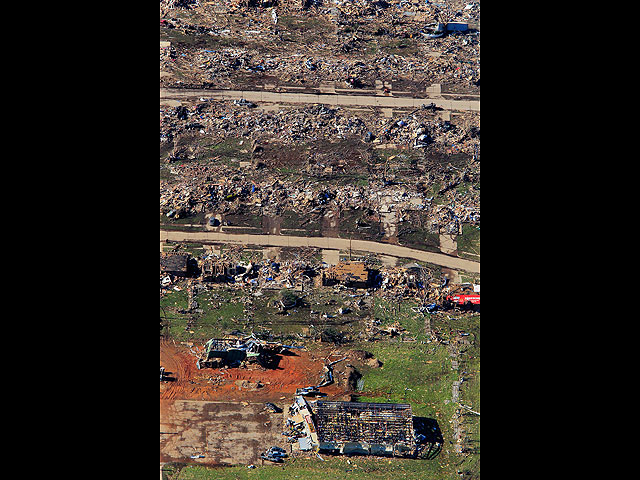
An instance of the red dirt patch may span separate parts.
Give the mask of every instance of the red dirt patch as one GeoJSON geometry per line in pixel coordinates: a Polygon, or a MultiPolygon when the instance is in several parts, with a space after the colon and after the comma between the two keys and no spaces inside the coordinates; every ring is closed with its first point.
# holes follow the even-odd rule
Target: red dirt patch
{"type": "MultiPolygon", "coordinates": [[[[246,368],[196,369],[196,357],[190,354],[187,347],[166,342],[160,342],[160,363],[175,381],[160,384],[160,400],[242,401],[253,402],[279,401],[285,395],[290,400],[297,389],[319,384],[323,369],[324,360],[305,350],[299,350],[280,356],[277,368],[267,369],[257,366],[246,368]]],[[[321,390],[332,398],[348,393],[344,389],[334,384],[321,390]]]]}

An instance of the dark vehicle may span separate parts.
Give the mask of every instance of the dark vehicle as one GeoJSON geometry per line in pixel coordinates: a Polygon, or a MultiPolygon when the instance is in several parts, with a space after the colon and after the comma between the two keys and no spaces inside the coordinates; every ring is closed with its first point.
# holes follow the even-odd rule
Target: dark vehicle
{"type": "Polygon", "coordinates": [[[234,100],[234,102],[233,103],[238,106],[243,106],[249,108],[256,108],[257,106],[256,104],[245,99],[241,99],[239,100],[234,100]]]}
{"type": "Polygon", "coordinates": [[[284,449],[279,447],[273,446],[271,448],[261,455],[262,459],[276,463],[283,463],[284,459],[288,457],[284,449]]]}

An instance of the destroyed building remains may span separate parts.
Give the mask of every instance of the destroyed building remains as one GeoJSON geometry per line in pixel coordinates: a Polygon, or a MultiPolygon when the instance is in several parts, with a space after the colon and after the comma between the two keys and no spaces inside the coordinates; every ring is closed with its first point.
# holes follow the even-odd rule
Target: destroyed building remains
{"type": "Polygon", "coordinates": [[[172,275],[178,277],[187,277],[189,272],[189,263],[191,256],[184,253],[160,253],[160,271],[161,275],[164,274],[172,275]]]}
{"type": "Polygon", "coordinates": [[[351,402],[333,402],[317,400],[315,407],[316,428],[318,433],[319,450],[324,452],[349,453],[380,455],[401,455],[414,454],[416,445],[413,429],[413,417],[410,405],[351,402]]]}
{"type": "Polygon", "coordinates": [[[310,400],[302,396],[296,396],[293,404],[289,409],[289,417],[287,423],[301,450],[305,451],[312,450],[327,454],[390,456],[402,456],[417,457],[428,442],[426,437],[420,430],[421,422],[415,422],[411,406],[407,404],[400,404],[310,400]]]}
{"type": "Polygon", "coordinates": [[[479,478],[480,280],[480,130],[480,2],[475,0],[327,0],[160,0],[160,421],[161,479],[217,478],[225,465],[266,478],[280,474],[303,478],[311,469],[389,479],[415,472],[415,478],[479,478]]]}

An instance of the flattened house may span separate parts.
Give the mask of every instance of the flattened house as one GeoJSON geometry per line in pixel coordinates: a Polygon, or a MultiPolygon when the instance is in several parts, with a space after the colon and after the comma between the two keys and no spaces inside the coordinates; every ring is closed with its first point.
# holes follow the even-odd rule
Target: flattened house
{"type": "Polygon", "coordinates": [[[190,255],[183,253],[160,253],[160,274],[168,274],[179,277],[185,277],[188,275],[190,255]]]}
{"type": "Polygon", "coordinates": [[[370,277],[370,272],[364,262],[341,262],[339,264],[329,268],[322,274],[322,285],[329,286],[339,283],[349,287],[361,288],[365,288],[369,285],[370,277]]]}

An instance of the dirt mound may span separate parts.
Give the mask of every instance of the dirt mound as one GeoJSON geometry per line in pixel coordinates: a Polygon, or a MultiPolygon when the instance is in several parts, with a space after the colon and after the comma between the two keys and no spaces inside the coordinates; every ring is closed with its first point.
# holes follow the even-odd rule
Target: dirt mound
{"type": "Polygon", "coordinates": [[[359,362],[364,365],[366,365],[374,368],[378,368],[382,366],[382,362],[377,359],[369,352],[362,350],[350,350],[347,354],[352,361],[359,362]]]}
{"type": "Polygon", "coordinates": [[[362,374],[358,370],[352,366],[348,366],[343,373],[344,383],[344,387],[349,390],[353,391],[357,391],[358,381],[362,378],[362,374]]]}

